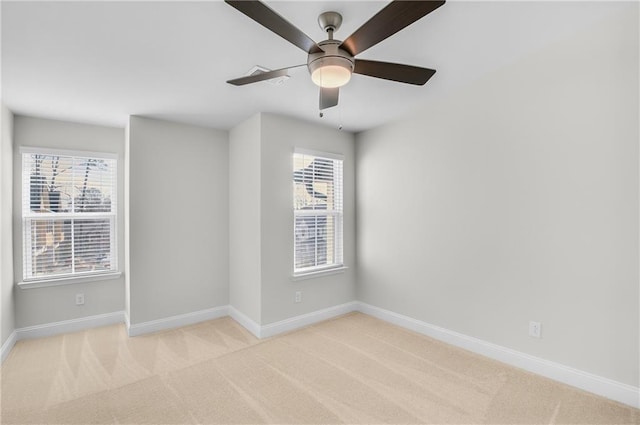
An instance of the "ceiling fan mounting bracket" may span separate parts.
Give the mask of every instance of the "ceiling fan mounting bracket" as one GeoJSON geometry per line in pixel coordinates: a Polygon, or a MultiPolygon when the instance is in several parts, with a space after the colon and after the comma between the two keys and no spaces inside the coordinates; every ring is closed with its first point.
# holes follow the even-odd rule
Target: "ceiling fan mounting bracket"
{"type": "Polygon", "coordinates": [[[326,32],[333,32],[337,31],[340,27],[342,23],[342,16],[337,12],[332,11],[328,11],[319,15],[318,19],[318,23],[321,29],[326,32]]]}

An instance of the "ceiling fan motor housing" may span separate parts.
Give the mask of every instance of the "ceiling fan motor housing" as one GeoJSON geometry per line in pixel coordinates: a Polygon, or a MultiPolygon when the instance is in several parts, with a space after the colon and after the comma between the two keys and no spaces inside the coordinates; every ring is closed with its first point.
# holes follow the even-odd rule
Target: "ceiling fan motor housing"
{"type": "Polygon", "coordinates": [[[347,83],[353,70],[355,61],[354,57],[344,50],[339,47],[342,41],[338,40],[326,40],[317,44],[324,51],[317,53],[312,53],[308,55],[307,66],[314,82],[318,85],[324,87],[339,87],[347,83]],[[343,79],[334,83],[328,80],[330,76],[326,74],[323,76],[323,70],[332,69],[337,72],[343,74],[343,79]],[[323,77],[326,77],[325,81],[321,81],[323,77]]]}

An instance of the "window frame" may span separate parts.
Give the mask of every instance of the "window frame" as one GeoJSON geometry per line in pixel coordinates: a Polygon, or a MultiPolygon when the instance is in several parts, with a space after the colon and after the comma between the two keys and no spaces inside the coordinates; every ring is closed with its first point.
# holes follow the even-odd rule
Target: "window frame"
{"type": "MultiPolygon", "coordinates": [[[[341,178],[337,185],[339,188],[339,192],[334,192],[334,198],[339,199],[339,208],[331,210],[311,210],[307,211],[295,208],[295,194],[296,181],[292,179],[293,187],[292,195],[293,213],[293,243],[292,280],[299,280],[343,272],[347,268],[344,263],[344,156],[342,155],[333,153],[299,148],[295,148],[292,154],[292,164],[295,166],[296,155],[301,155],[310,156],[316,158],[340,162],[339,175],[333,178],[341,178]],[[326,217],[333,216],[336,221],[333,240],[336,245],[334,255],[336,261],[330,264],[296,268],[296,250],[297,246],[296,237],[296,223],[299,217],[304,216],[310,217],[317,216],[322,216],[326,217]]],[[[294,168],[291,172],[296,172],[294,168]]]]}
{"type": "MultiPolygon", "coordinates": [[[[21,183],[20,211],[22,244],[22,279],[17,285],[26,288],[30,288],[113,279],[121,276],[118,259],[118,235],[119,205],[118,198],[119,194],[118,155],[114,153],[56,149],[37,147],[24,146],[19,148],[21,183]],[[30,182],[29,178],[31,170],[26,167],[26,160],[28,155],[41,155],[49,157],[61,156],[70,157],[74,161],[79,158],[84,159],[113,161],[110,164],[111,184],[111,211],[77,212],[46,212],[34,213],[28,207],[25,211],[25,195],[25,190],[30,191],[30,182]],[[110,269],[106,270],[75,271],[68,273],[50,274],[42,276],[34,276],[31,270],[32,265],[31,240],[31,223],[37,219],[46,220],[81,220],[104,219],[109,221],[110,269]]],[[[78,253],[72,249],[71,254],[74,258],[78,253]]],[[[71,224],[72,232],[75,226],[71,224]]]]}

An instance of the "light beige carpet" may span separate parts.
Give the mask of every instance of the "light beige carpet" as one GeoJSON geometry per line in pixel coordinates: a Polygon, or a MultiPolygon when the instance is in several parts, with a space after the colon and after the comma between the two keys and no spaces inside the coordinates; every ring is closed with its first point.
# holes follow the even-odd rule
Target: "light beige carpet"
{"type": "Polygon", "coordinates": [[[128,338],[123,324],[36,340],[19,341],[2,366],[1,423],[91,423],[252,424],[267,423],[290,424],[430,424],[434,423],[461,424],[640,424],[640,411],[458,349],[359,313],[354,313],[297,331],[262,341],[256,339],[229,317],[147,336],[128,338]]]}

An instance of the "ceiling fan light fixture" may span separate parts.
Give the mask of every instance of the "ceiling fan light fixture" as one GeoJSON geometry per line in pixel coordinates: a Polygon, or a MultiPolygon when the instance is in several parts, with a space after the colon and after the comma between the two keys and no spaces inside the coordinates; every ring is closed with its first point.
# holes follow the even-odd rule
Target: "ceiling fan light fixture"
{"type": "MultiPolygon", "coordinates": [[[[350,81],[351,74],[355,73],[381,79],[416,85],[423,85],[435,74],[435,70],[408,65],[359,59],[354,59],[357,55],[395,34],[445,4],[446,0],[416,1],[393,0],[347,38],[343,41],[334,39],[334,34],[340,27],[343,19],[339,12],[332,11],[324,12],[318,18],[319,27],[327,33],[327,39],[317,43],[304,33],[269,7],[261,0],[226,0],[224,1],[248,17],[307,53],[307,66],[313,82],[320,87],[319,110],[337,106],[340,88],[350,81]]],[[[238,86],[287,76],[286,70],[304,65],[297,65],[245,77],[228,80],[227,83],[238,86]]]]}
{"type": "Polygon", "coordinates": [[[341,57],[323,57],[308,64],[311,75],[312,81],[317,85],[324,88],[335,88],[344,86],[350,81],[353,69],[353,63],[348,59],[341,57]]]}

